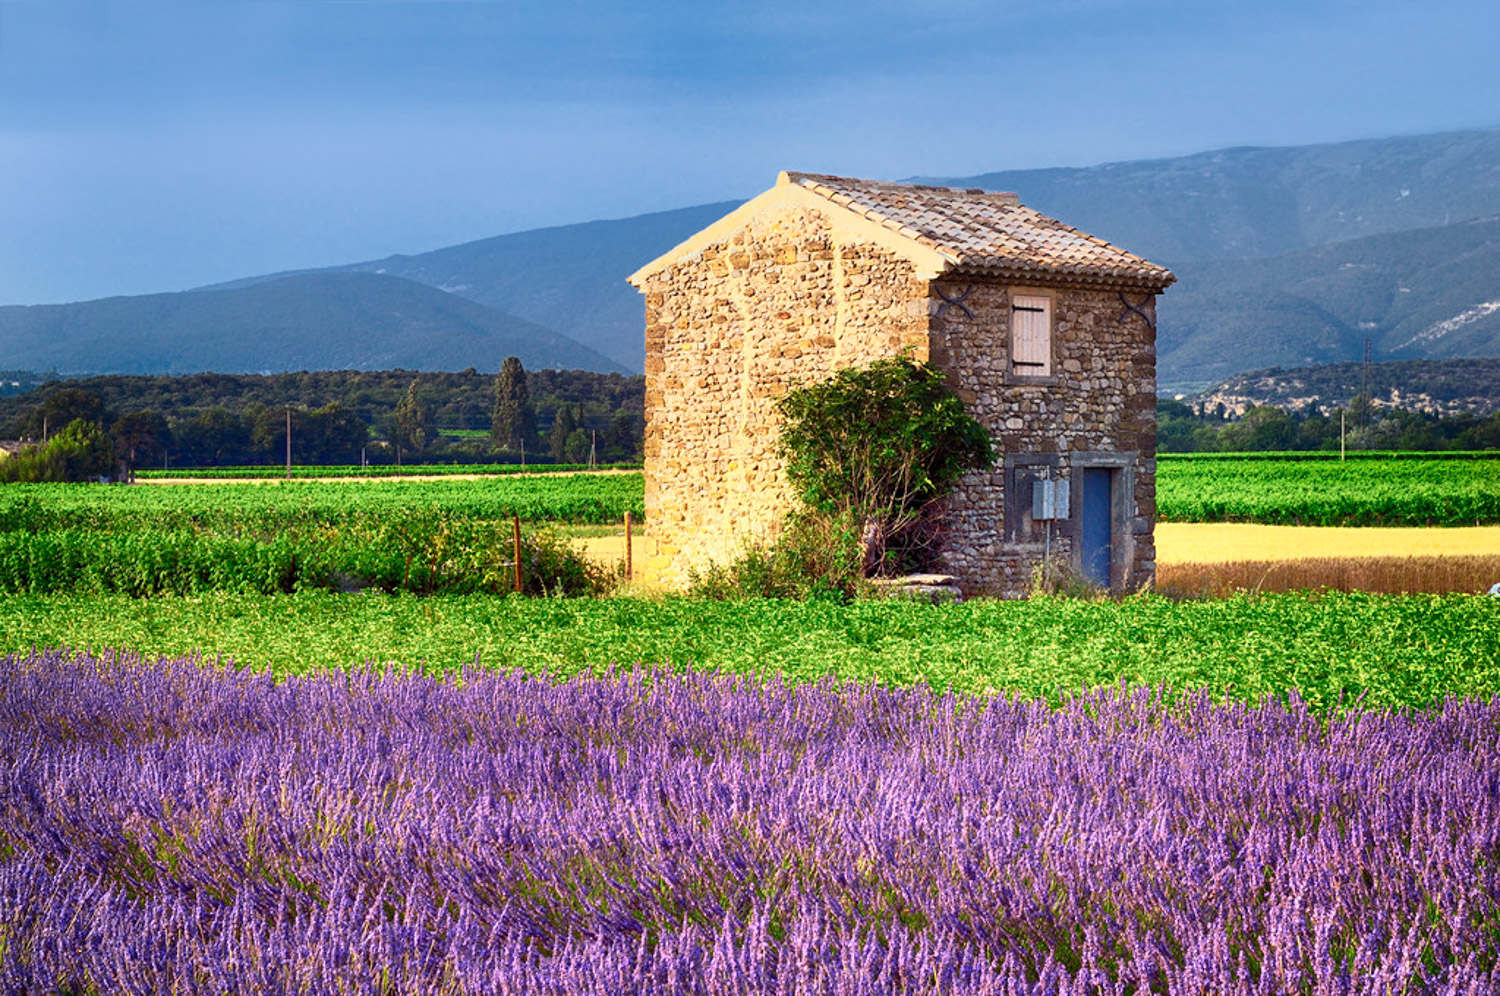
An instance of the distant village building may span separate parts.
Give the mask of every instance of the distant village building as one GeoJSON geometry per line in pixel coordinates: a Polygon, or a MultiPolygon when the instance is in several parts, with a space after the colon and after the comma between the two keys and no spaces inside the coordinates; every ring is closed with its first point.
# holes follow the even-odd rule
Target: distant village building
{"type": "Polygon", "coordinates": [[[783,171],[775,186],[629,276],[645,296],[646,390],[645,467],[649,570],[668,584],[681,584],[691,569],[736,558],[748,543],[769,540],[793,502],[777,452],[776,399],[790,388],[903,352],[942,369],[969,412],[987,427],[1001,456],[992,471],[968,474],[945,503],[939,564],[968,593],[1021,594],[1044,557],[1112,588],[1135,587],[1153,579],[1155,563],[1155,297],[1176,279],[1170,271],[1019,204],[1014,194],[897,184],[783,171]]]}

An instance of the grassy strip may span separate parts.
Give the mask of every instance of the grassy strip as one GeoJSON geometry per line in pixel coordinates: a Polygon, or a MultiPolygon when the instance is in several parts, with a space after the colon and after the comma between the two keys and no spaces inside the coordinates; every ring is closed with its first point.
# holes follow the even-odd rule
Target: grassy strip
{"type": "Polygon", "coordinates": [[[1500,450],[1409,451],[1391,450],[1350,450],[1342,456],[1336,451],[1321,451],[1196,452],[1180,453],[1158,453],[1158,461],[1164,463],[1193,462],[1306,462],[1339,462],[1373,460],[1463,461],[1500,459],[1500,450]]]}
{"type": "MultiPolygon", "coordinates": [[[[142,523],[265,521],[343,518],[368,513],[385,517],[420,507],[439,507],[460,515],[495,517],[519,514],[525,519],[591,523],[617,522],[628,507],[637,517],[643,513],[643,480],[639,473],[566,474],[483,480],[354,482],[342,483],[313,481],[206,488],[107,488],[47,485],[12,485],[0,490],[0,529],[34,529],[68,525],[109,528],[124,520],[142,523]]],[[[1196,522],[1234,521],[1308,525],[1469,525],[1500,522],[1500,474],[1492,460],[1406,459],[1400,458],[1340,462],[1279,460],[1162,460],[1158,475],[1157,511],[1163,521],[1196,522]]]]}
{"type": "MultiPolygon", "coordinates": [[[[335,477],[366,477],[375,478],[408,476],[545,474],[586,472],[592,470],[640,469],[640,463],[604,464],[591,468],[584,464],[541,464],[477,463],[473,464],[410,464],[401,466],[389,465],[294,465],[291,469],[293,479],[317,479],[335,477]]],[[[136,476],[145,479],[171,480],[182,479],[243,479],[272,480],[285,478],[285,466],[255,465],[249,466],[197,467],[137,470],[136,476]]]]}
{"type": "Polygon", "coordinates": [[[137,600],[116,596],[12,596],[0,598],[0,652],[28,650],[35,646],[120,647],[173,656],[199,650],[285,675],[390,661],[448,673],[466,666],[517,666],[557,676],[644,663],[738,671],[775,670],[798,682],[829,676],[907,686],[922,682],[963,691],[1048,696],[1125,681],[1161,683],[1250,699],[1297,689],[1318,709],[1363,693],[1370,704],[1422,707],[1446,695],[1500,695],[1500,600],[1476,596],[1266,595],[1205,602],[1176,602],[1154,595],[1104,603],[1057,599],[934,606],[900,602],[792,603],[767,600],[723,604],[682,599],[539,599],[349,595],[310,592],[284,596],[227,595],[137,600]]]}

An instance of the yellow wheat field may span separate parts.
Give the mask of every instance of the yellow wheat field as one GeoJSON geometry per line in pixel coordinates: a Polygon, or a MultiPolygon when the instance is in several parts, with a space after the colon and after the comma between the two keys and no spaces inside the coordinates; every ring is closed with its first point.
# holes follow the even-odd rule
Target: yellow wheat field
{"type": "Polygon", "coordinates": [[[1280,561],[1335,558],[1375,558],[1500,556],[1500,526],[1407,528],[1286,526],[1237,523],[1158,523],[1156,529],[1157,561],[1159,565],[1217,563],[1243,561],[1280,561]]]}
{"type": "MultiPolygon", "coordinates": [[[[1500,526],[1443,528],[1306,527],[1228,523],[1160,523],[1157,527],[1157,589],[1170,594],[1217,598],[1237,590],[1269,591],[1326,588],[1380,592],[1478,592],[1500,580],[1500,526]]],[[[624,558],[624,535],[595,534],[576,537],[574,541],[592,560],[618,565],[624,558]]],[[[652,542],[637,532],[633,550],[638,570],[652,542]]],[[[635,587],[653,587],[638,574],[635,587]]]]}

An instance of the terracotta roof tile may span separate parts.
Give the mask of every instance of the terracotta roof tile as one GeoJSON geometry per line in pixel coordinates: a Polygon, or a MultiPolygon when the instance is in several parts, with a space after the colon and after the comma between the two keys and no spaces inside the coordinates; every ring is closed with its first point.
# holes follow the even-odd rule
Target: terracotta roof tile
{"type": "Polygon", "coordinates": [[[787,182],[798,184],[950,258],[954,271],[988,273],[1023,279],[1028,275],[1070,279],[1085,283],[1150,287],[1158,291],[1176,281],[1171,271],[1020,204],[1015,194],[986,192],[982,190],[910,185],[787,171],[787,182]]]}

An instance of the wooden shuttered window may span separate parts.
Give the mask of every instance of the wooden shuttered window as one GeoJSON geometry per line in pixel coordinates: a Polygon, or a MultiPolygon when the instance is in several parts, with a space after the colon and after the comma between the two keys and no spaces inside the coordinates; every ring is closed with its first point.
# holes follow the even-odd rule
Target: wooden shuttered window
{"type": "Polygon", "coordinates": [[[1052,347],[1051,299],[1043,296],[1013,296],[1012,301],[1012,371],[1019,376],[1050,376],[1052,347]]]}

